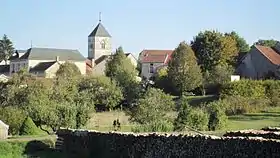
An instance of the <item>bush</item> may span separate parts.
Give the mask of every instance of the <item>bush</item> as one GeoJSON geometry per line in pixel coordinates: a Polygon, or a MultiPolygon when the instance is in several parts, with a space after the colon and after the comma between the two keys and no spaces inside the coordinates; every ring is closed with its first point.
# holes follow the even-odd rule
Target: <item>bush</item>
{"type": "Polygon", "coordinates": [[[38,135],[42,133],[37,127],[33,121],[30,117],[27,117],[24,121],[21,128],[20,129],[19,134],[22,135],[38,135]]]}
{"type": "Polygon", "coordinates": [[[226,97],[227,96],[237,96],[248,97],[254,99],[260,98],[264,98],[267,96],[265,95],[266,91],[264,84],[263,86],[263,81],[255,80],[241,80],[237,82],[230,82],[222,86],[220,94],[222,98],[226,97]]]}
{"type": "Polygon", "coordinates": [[[270,105],[273,106],[280,106],[280,81],[270,80],[266,80],[265,82],[264,80],[264,84],[266,91],[266,96],[270,99],[271,103],[270,105]]]}
{"type": "Polygon", "coordinates": [[[214,101],[216,102],[212,102],[207,105],[208,107],[209,112],[209,116],[208,129],[213,131],[218,130],[224,129],[226,127],[228,120],[228,118],[225,113],[225,109],[224,105],[222,101],[214,101]]]}
{"type": "Polygon", "coordinates": [[[270,102],[268,99],[263,99],[261,98],[257,99],[253,99],[248,97],[238,96],[226,96],[228,97],[224,98],[220,104],[222,104],[221,106],[225,107],[225,111],[227,115],[236,115],[240,114],[249,113],[259,112],[265,109],[269,106],[270,102]]]}
{"type": "Polygon", "coordinates": [[[209,121],[208,114],[203,109],[199,108],[194,108],[190,107],[187,103],[185,103],[181,105],[181,108],[177,117],[174,122],[174,130],[179,131],[181,131],[189,127],[193,128],[197,130],[205,130],[207,129],[208,119],[209,121]]]}
{"type": "Polygon", "coordinates": [[[169,121],[160,121],[158,122],[154,122],[146,124],[140,125],[138,125],[132,128],[132,131],[137,133],[142,132],[168,132],[173,131],[173,124],[169,121]]]}
{"type": "Polygon", "coordinates": [[[0,110],[0,120],[1,120],[8,125],[9,125],[9,134],[16,135],[20,134],[19,133],[20,127],[21,127],[23,123],[25,118],[26,118],[26,115],[24,111],[16,107],[9,106],[7,107],[1,107],[0,110]]]}

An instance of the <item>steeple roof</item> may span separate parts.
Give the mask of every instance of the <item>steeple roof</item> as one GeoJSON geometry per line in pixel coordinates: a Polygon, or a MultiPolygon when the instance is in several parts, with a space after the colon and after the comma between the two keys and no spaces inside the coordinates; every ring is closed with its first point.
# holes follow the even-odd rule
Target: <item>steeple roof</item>
{"type": "Polygon", "coordinates": [[[100,21],[99,23],[91,33],[90,33],[89,37],[111,37],[111,36],[102,24],[100,21]]]}

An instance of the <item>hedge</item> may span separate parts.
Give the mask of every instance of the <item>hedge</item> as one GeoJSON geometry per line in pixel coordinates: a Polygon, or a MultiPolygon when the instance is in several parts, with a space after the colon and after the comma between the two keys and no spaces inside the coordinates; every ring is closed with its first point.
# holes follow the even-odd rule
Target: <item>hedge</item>
{"type": "Polygon", "coordinates": [[[268,139],[280,139],[280,132],[267,131],[261,130],[243,130],[239,131],[232,131],[228,132],[222,136],[229,137],[260,137],[268,139]]]}
{"type": "Polygon", "coordinates": [[[187,135],[179,135],[157,134],[156,133],[150,134],[117,133],[103,133],[95,131],[88,131],[70,130],[62,129],[57,132],[58,136],[63,141],[61,148],[62,153],[67,154],[72,157],[78,157],[85,158],[89,157],[104,158],[135,157],[153,158],[172,157],[239,157],[279,157],[280,153],[280,141],[261,139],[237,138],[227,138],[204,136],[199,135],[195,136],[187,135]]]}

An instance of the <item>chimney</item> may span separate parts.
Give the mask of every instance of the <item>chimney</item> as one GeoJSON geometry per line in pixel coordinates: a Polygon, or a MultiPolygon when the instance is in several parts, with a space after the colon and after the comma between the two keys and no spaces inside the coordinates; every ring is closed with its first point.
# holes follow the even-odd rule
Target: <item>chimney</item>
{"type": "Polygon", "coordinates": [[[56,60],[58,63],[59,59],[59,56],[56,56],[56,60]]]}

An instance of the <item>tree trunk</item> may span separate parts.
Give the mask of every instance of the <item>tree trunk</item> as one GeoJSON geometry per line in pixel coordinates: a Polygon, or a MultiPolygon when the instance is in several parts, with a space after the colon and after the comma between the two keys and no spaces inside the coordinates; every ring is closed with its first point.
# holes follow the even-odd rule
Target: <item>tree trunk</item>
{"type": "Polygon", "coordinates": [[[41,130],[45,132],[49,135],[52,134],[47,130],[42,128],[42,126],[39,126],[41,130]]]}

